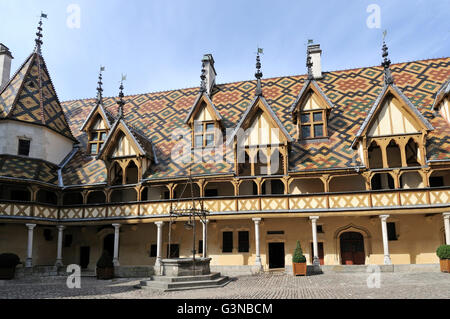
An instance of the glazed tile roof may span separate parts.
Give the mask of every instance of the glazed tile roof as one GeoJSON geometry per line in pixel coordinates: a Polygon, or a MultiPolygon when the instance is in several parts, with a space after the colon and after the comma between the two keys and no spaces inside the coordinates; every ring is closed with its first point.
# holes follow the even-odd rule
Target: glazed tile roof
{"type": "Polygon", "coordinates": [[[0,119],[8,119],[22,121],[46,126],[55,131],[69,138],[74,140],[73,136],[62,109],[55,90],[51,80],[43,57],[39,53],[33,52],[26,60],[9,82],[4,85],[0,92],[0,119]]]}
{"type": "MultiPolygon", "coordinates": [[[[356,152],[351,146],[353,140],[383,88],[383,68],[378,66],[338,71],[324,72],[323,79],[316,81],[319,87],[334,106],[330,113],[328,121],[329,139],[292,143],[289,167],[289,171],[301,171],[323,169],[349,168],[361,165],[356,152]]],[[[176,90],[127,96],[124,108],[125,121],[148,139],[152,141],[159,164],[153,165],[147,178],[152,179],[186,177],[190,169],[192,175],[221,174],[233,174],[233,165],[224,161],[205,163],[195,160],[192,164],[171,160],[172,147],[176,144],[175,135],[189,133],[189,128],[183,123],[199,93],[198,87],[176,90]]],[[[428,160],[450,160],[450,124],[439,116],[432,113],[431,108],[436,94],[450,75],[450,57],[393,64],[391,68],[395,84],[434,128],[429,134],[427,145],[428,160]]],[[[305,84],[306,75],[271,78],[262,81],[264,97],[289,134],[296,140],[297,132],[289,110],[305,84]]],[[[243,81],[217,85],[213,91],[211,99],[222,118],[224,127],[234,129],[254,98],[256,81],[243,81]]],[[[106,171],[101,171],[102,163],[82,154],[82,150],[69,162],[63,171],[65,185],[106,181],[106,171]]],[[[70,127],[82,145],[81,149],[86,149],[87,138],[85,133],[78,130],[96,103],[96,98],[62,102],[70,127]]],[[[117,114],[116,98],[104,98],[105,109],[112,114],[117,114]]]]}
{"type": "Polygon", "coordinates": [[[0,155],[0,176],[3,177],[15,178],[38,181],[49,184],[58,185],[58,166],[42,160],[20,156],[0,155]]]}

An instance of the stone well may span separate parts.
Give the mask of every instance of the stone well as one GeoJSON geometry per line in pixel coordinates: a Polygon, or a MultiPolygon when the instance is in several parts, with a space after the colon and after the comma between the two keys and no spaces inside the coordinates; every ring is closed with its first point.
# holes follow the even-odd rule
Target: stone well
{"type": "Polygon", "coordinates": [[[187,276],[210,275],[210,264],[211,258],[195,258],[195,268],[194,265],[194,260],[191,258],[175,258],[173,259],[162,259],[161,263],[163,276],[174,277],[187,276]]]}

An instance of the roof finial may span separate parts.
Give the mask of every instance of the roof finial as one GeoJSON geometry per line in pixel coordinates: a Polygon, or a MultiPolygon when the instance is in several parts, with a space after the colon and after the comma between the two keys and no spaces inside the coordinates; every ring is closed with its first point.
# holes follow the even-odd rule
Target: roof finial
{"type": "MultiPolygon", "coordinates": [[[[306,61],[307,71],[308,73],[307,78],[308,80],[312,80],[313,78],[312,68],[313,64],[311,58],[309,49],[307,46],[307,63],[306,61]]],[[[314,40],[310,39],[308,41],[308,46],[314,42],[312,41],[314,40]]]]}
{"type": "Polygon", "coordinates": [[[102,73],[105,69],[104,65],[103,67],[102,65],[100,68],[98,80],[97,95],[97,99],[99,103],[102,99],[102,94],[103,90],[102,85],[102,73]]]}
{"type": "Polygon", "coordinates": [[[123,91],[124,87],[123,86],[123,81],[125,81],[127,76],[122,74],[122,78],[120,82],[120,84],[119,91],[120,89],[119,96],[119,100],[117,103],[119,106],[118,114],[119,118],[122,118],[123,116],[123,107],[125,104],[124,99],[123,101],[124,96],[123,91]]]}
{"type": "Polygon", "coordinates": [[[42,20],[43,18],[47,18],[47,14],[45,14],[42,12],[41,12],[39,24],[38,24],[36,36],[37,36],[35,40],[36,45],[35,46],[35,52],[39,54],[41,54],[41,45],[43,44],[42,37],[43,37],[42,32],[42,24],[43,24],[42,20]]]}
{"type": "Polygon", "coordinates": [[[393,82],[393,80],[390,68],[389,68],[391,63],[390,59],[388,57],[388,48],[385,42],[385,38],[387,33],[386,29],[383,33],[383,45],[382,49],[383,53],[382,52],[383,61],[381,65],[384,67],[384,76],[385,84],[392,84],[393,82]]]}
{"type": "Polygon", "coordinates": [[[200,93],[206,92],[207,91],[206,86],[206,75],[205,62],[202,62],[202,67],[201,74],[200,79],[201,77],[200,93]]]}
{"type": "Polygon", "coordinates": [[[256,71],[255,76],[257,80],[257,85],[255,95],[258,96],[262,96],[262,92],[261,79],[263,75],[261,71],[261,65],[260,58],[260,54],[263,54],[263,49],[258,47],[257,49],[256,64],[256,71]]]}

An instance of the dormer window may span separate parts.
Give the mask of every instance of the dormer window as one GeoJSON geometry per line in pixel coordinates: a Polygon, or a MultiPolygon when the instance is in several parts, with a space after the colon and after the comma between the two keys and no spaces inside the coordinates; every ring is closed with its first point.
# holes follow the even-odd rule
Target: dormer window
{"type": "Polygon", "coordinates": [[[90,132],[89,143],[89,154],[94,155],[98,154],[98,153],[106,138],[107,133],[106,130],[95,130],[90,132]]]}
{"type": "Polygon", "coordinates": [[[18,142],[18,155],[27,156],[29,156],[30,148],[30,142],[32,142],[28,139],[26,139],[20,138],[18,142]]]}
{"type": "Polygon", "coordinates": [[[209,147],[213,147],[215,144],[215,139],[216,125],[214,121],[203,121],[205,122],[196,121],[194,125],[194,147],[196,148],[209,147]]]}
{"type": "Polygon", "coordinates": [[[320,110],[317,111],[302,112],[300,117],[301,127],[301,133],[302,139],[319,138],[327,136],[327,128],[325,118],[326,120],[326,114],[325,110],[320,110]]]}

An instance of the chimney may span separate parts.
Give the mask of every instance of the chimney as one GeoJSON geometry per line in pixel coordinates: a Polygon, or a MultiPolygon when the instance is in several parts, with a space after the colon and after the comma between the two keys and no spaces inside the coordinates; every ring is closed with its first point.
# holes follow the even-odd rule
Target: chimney
{"type": "Polygon", "coordinates": [[[206,88],[208,95],[210,95],[214,86],[215,86],[215,79],[217,74],[214,67],[214,60],[212,54],[205,54],[203,57],[202,62],[206,63],[205,64],[205,66],[206,74],[205,72],[206,78],[206,88]]]}
{"type": "Polygon", "coordinates": [[[312,67],[312,74],[314,79],[320,79],[322,78],[321,59],[322,50],[320,48],[320,44],[311,44],[309,45],[308,46],[308,51],[311,57],[312,67]]]}
{"type": "Polygon", "coordinates": [[[7,47],[1,43],[0,44],[0,88],[10,79],[11,63],[13,57],[11,53],[7,47]]]}

